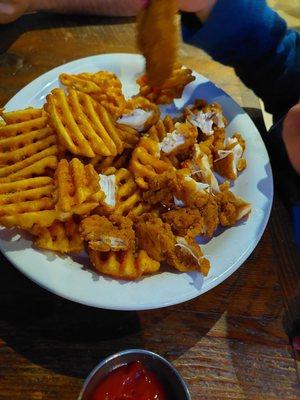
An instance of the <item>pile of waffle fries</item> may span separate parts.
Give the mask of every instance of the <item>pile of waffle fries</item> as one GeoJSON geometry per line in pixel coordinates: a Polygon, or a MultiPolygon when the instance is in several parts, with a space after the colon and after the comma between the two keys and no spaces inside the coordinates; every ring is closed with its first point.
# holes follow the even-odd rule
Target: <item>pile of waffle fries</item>
{"type": "Polygon", "coordinates": [[[174,120],[169,116],[161,118],[159,104],[169,103],[181,96],[185,85],[194,79],[191,70],[177,65],[169,79],[161,87],[151,87],[146,76],[139,78],[140,93],[129,99],[125,98],[120,80],[112,72],[82,73],[78,75],[62,74],[60,80],[64,87],[51,90],[42,109],[29,108],[11,112],[1,111],[0,130],[0,224],[7,228],[17,227],[31,233],[36,247],[61,253],[88,252],[92,265],[98,272],[122,279],[138,279],[143,275],[157,272],[163,262],[180,271],[198,271],[207,276],[210,264],[195,241],[197,235],[211,237],[219,226],[230,227],[249,214],[251,205],[230,191],[230,185],[247,166],[244,156],[245,142],[239,134],[226,138],[226,121],[219,104],[208,104],[200,100],[183,110],[181,118],[174,120]],[[223,178],[221,185],[215,174],[223,178]]]}

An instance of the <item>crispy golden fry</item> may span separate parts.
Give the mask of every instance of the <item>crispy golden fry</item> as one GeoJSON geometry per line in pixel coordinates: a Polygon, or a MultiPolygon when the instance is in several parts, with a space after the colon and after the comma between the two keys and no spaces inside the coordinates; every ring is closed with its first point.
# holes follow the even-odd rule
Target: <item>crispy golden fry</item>
{"type": "Polygon", "coordinates": [[[131,250],[116,252],[105,253],[90,249],[88,251],[91,262],[95,269],[99,272],[119,279],[132,280],[138,279],[143,275],[156,273],[160,268],[160,263],[150,258],[145,251],[141,250],[135,255],[131,250]]]}
{"type": "Polygon", "coordinates": [[[146,70],[149,81],[152,86],[161,86],[171,75],[173,70],[177,55],[179,39],[179,30],[177,14],[178,8],[178,4],[177,0],[170,0],[166,1],[156,0],[151,0],[147,8],[142,11],[138,17],[137,30],[138,31],[137,38],[138,46],[146,59],[146,70]]]}
{"type": "Polygon", "coordinates": [[[127,216],[133,217],[138,216],[148,211],[150,207],[144,202],[139,188],[134,180],[133,176],[129,170],[122,168],[117,171],[115,175],[116,177],[116,183],[118,188],[117,193],[117,204],[114,212],[118,215],[127,216]]]}
{"type": "Polygon", "coordinates": [[[166,80],[162,86],[156,87],[151,86],[146,75],[143,76],[137,79],[137,82],[140,87],[139,97],[140,96],[144,97],[156,104],[167,104],[172,103],[173,100],[181,97],[184,89],[186,85],[195,80],[195,78],[192,74],[192,70],[185,68],[180,65],[176,65],[174,69],[170,78],[166,80]]]}
{"type": "Polygon", "coordinates": [[[129,149],[131,149],[135,147],[138,142],[140,138],[138,131],[131,127],[123,124],[116,124],[116,127],[118,131],[119,136],[123,143],[124,148],[129,149]]]}
{"type": "Polygon", "coordinates": [[[149,189],[149,181],[158,175],[174,167],[168,162],[160,160],[160,150],[159,143],[149,137],[142,137],[137,147],[133,151],[130,163],[130,170],[133,174],[136,182],[138,186],[145,190],[149,189]]]}
{"type": "Polygon", "coordinates": [[[52,195],[54,188],[54,182],[52,178],[48,177],[37,177],[14,182],[0,183],[0,217],[9,215],[13,216],[25,213],[46,210],[54,209],[54,205],[55,203],[52,195]]]}
{"type": "Polygon", "coordinates": [[[67,212],[71,211],[74,206],[79,205],[87,201],[98,202],[104,198],[104,194],[100,191],[99,176],[91,164],[84,165],[77,158],[73,158],[69,163],[66,159],[62,159],[59,163],[55,173],[56,193],[56,210],[59,211],[67,212]]]}
{"type": "Polygon", "coordinates": [[[128,218],[116,215],[110,217],[110,219],[97,215],[93,215],[81,221],[80,227],[80,231],[83,238],[88,244],[89,248],[103,252],[116,251],[135,250],[135,234],[132,228],[133,222],[128,218]]]}
{"type": "Polygon", "coordinates": [[[55,221],[51,226],[47,228],[38,226],[34,226],[31,233],[37,236],[34,241],[35,245],[40,248],[62,253],[70,253],[79,252],[83,250],[83,240],[79,234],[79,227],[77,223],[72,219],[65,222],[55,221]]]}
{"type": "Polygon", "coordinates": [[[121,115],[126,105],[126,101],[122,91],[122,84],[115,74],[107,71],[101,71],[94,73],[82,73],[77,75],[63,74],[60,75],[60,81],[67,87],[90,95],[94,100],[98,102],[110,113],[114,116],[117,117],[121,115]]]}
{"type": "Polygon", "coordinates": [[[100,174],[109,174],[107,175],[111,174],[106,172],[111,168],[115,170],[125,167],[128,163],[128,161],[131,155],[131,151],[129,149],[125,149],[123,153],[119,155],[115,156],[108,157],[98,156],[90,160],[90,164],[94,166],[95,170],[100,174]]]}
{"type": "Polygon", "coordinates": [[[156,124],[151,127],[148,132],[148,136],[152,139],[158,142],[161,142],[166,137],[167,133],[172,132],[175,130],[175,125],[172,119],[168,114],[164,119],[165,120],[158,120],[156,124]]]}
{"type": "Polygon", "coordinates": [[[2,113],[2,118],[6,121],[6,125],[0,126],[0,182],[8,182],[23,178],[46,175],[57,166],[57,156],[59,152],[55,132],[48,126],[48,116],[43,110],[37,109],[28,109],[12,112],[2,113]]]}
{"type": "Polygon", "coordinates": [[[64,222],[70,219],[74,215],[85,216],[89,215],[91,211],[95,209],[98,205],[98,203],[92,202],[87,202],[74,207],[70,212],[63,212],[55,210],[47,210],[26,212],[22,214],[11,215],[0,217],[0,224],[8,228],[17,227],[22,229],[31,231],[33,226],[36,224],[41,227],[45,227],[46,228],[52,225],[55,220],[64,222]]]}
{"type": "Polygon", "coordinates": [[[57,132],[59,140],[62,146],[73,154],[88,157],[93,157],[97,154],[104,156],[113,156],[121,152],[123,148],[122,143],[117,130],[111,118],[103,107],[95,102],[90,96],[72,89],[67,97],[62,89],[54,89],[47,97],[47,101],[45,108],[50,115],[52,123],[57,132]]]}

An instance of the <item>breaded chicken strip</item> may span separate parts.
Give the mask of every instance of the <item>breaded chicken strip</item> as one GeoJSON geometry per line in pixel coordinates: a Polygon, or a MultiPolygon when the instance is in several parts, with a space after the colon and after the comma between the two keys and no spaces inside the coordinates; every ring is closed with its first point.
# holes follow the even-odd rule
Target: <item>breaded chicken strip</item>
{"type": "Polygon", "coordinates": [[[135,248],[135,234],[132,227],[133,223],[129,218],[116,215],[112,215],[110,219],[97,215],[93,215],[81,221],[80,228],[80,232],[85,241],[88,243],[89,248],[102,252],[131,250],[135,248]]]}
{"type": "Polygon", "coordinates": [[[204,223],[204,219],[199,210],[195,208],[194,209],[188,208],[180,208],[182,209],[168,211],[161,216],[162,220],[170,225],[173,233],[179,236],[186,236],[189,232],[193,232],[195,237],[197,235],[202,235],[206,233],[206,228],[204,223]]]}
{"type": "Polygon", "coordinates": [[[149,183],[149,189],[143,193],[143,199],[148,203],[153,205],[158,204],[162,204],[167,206],[174,202],[174,197],[175,193],[179,190],[177,179],[176,170],[170,170],[154,177],[149,183]]]}
{"type": "Polygon", "coordinates": [[[210,268],[210,264],[208,260],[204,258],[200,246],[196,244],[192,238],[185,237],[176,237],[176,243],[173,251],[168,251],[166,260],[168,264],[172,266],[181,272],[199,271],[206,277],[210,268]]]}
{"type": "Polygon", "coordinates": [[[219,207],[219,214],[220,224],[223,226],[232,226],[236,224],[239,220],[247,216],[251,211],[251,205],[247,202],[230,191],[226,190],[217,195],[217,200],[219,207]]]}
{"type": "Polygon", "coordinates": [[[164,260],[168,252],[173,251],[176,243],[175,237],[172,232],[171,228],[169,224],[165,223],[159,218],[152,215],[153,214],[143,214],[137,221],[135,225],[135,231],[138,245],[139,249],[145,250],[150,257],[155,260],[160,262],[164,260]]]}

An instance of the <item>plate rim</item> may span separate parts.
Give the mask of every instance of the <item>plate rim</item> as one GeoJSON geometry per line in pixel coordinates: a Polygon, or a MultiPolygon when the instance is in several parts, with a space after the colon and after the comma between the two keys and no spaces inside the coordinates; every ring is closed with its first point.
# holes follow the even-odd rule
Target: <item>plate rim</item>
{"type": "MultiPolygon", "coordinates": [[[[5,258],[21,273],[37,285],[51,293],[73,302],[92,307],[120,311],[136,311],[149,310],[163,308],[189,301],[200,296],[216,287],[222,283],[242,266],[257,246],[261,239],[264,233],[269,221],[274,199],[274,185],[272,168],[267,150],[265,145],[262,140],[262,144],[267,154],[269,164],[269,168],[270,196],[267,209],[264,213],[264,220],[258,235],[249,244],[249,245],[233,264],[226,270],[211,280],[203,290],[203,287],[196,294],[191,292],[190,295],[183,295],[175,300],[171,299],[167,301],[161,302],[159,306],[154,304],[141,303],[127,307],[104,304],[100,305],[96,302],[86,301],[82,298],[74,297],[48,286],[24,269],[14,260],[11,254],[6,252],[2,246],[2,240],[0,240],[0,249],[5,258]]],[[[73,60],[55,67],[47,71],[40,75],[21,89],[5,104],[4,108],[9,108],[11,103],[18,100],[18,96],[22,96],[31,88],[33,84],[37,85],[44,80],[46,75],[55,73],[61,69],[67,67],[72,68],[72,65],[77,65],[84,62],[89,62],[93,63],[94,60],[108,58],[112,56],[117,57],[135,57],[140,61],[144,60],[143,55],[132,53],[120,53],[107,53],[89,56],[73,60]]],[[[248,119],[258,133],[260,133],[250,116],[246,112],[236,101],[221,88],[205,76],[193,70],[196,73],[217,88],[220,93],[224,95],[240,109],[242,115],[248,119]]]]}

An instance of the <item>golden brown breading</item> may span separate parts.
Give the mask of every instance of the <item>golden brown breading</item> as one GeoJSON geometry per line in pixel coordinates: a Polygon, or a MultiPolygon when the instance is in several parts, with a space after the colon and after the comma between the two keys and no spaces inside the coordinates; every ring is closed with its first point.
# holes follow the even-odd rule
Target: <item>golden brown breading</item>
{"type": "Polygon", "coordinates": [[[251,205],[241,198],[235,195],[230,190],[226,190],[217,195],[217,199],[219,207],[219,214],[220,224],[223,226],[232,226],[236,224],[239,220],[247,216],[251,211],[251,205]]]}
{"type": "Polygon", "coordinates": [[[180,208],[180,209],[168,211],[161,216],[162,220],[170,225],[172,230],[175,235],[182,236],[186,236],[189,232],[193,232],[194,236],[201,235],[205,234],[206,229],[204,223],[204,219],[199,210],[195,208],[194,209],[188,208],[180,208]]]}
{"type": "Polygon", "coordinates": [[[166,259],[169,265],[173,266],[173,267],[181,272],[199,271],[206,277],[210,268],[210,264],[208,260],[203,257],[203,254],[199,245],[197,245],[193,239],[186,237],[177,237],[175,246],[172,252],[168,252],[166,259]]]}
{"type": "Polygon", "coordinates": [[[173,251],[176,241],[169,224],[165,223],[159,218],[152,215],[153,214],[143,214],[138,220],[134,227],[138,244],[138,248],[146,251],[149,256],[153,259],[160,262],[164,260],[166,256],[167,252],[173,251]]]}
{"type": "Polygon", "coordinates": [[[174,202],[173,198],[175,193],[179,190],[177,180],[176,170],[170,170],[154,177],[149,183],[149,189],[143,193],[143,199],[148,203],[153,205],[156,204],[161,204],[167,206],[174,202]]]}
{"type": "Polygon", "coordinates": [[[86,218],[81,222],[80,229],[81,234],[85,241],[87,241],[89,248],[102,252],[131,250],[135,248],[135,235],[132,226],[132,222],[129,218],[113,215],[109,219],[105,217],[97,215],[93,215],[86,218]]]}
{"type": "Polygon", "coordinates": [[[170,0],[166,1],[156,0],[151,0],[148,5],[140,14],[138,18],[137,29],[138,33],[137,38],[138,46],[146,59],[146,70],[149,81],[152,86],[160,86],[171,76],[176,59],[179,40],[179,30],[177,17],[178,5],[177,0],[170,0]]]}

